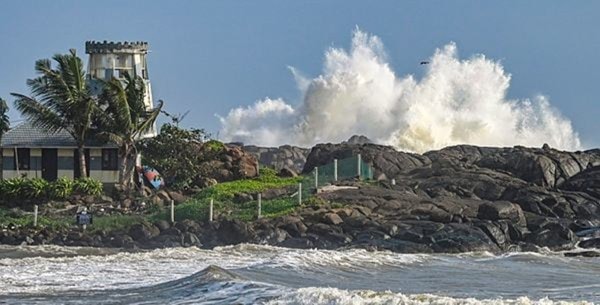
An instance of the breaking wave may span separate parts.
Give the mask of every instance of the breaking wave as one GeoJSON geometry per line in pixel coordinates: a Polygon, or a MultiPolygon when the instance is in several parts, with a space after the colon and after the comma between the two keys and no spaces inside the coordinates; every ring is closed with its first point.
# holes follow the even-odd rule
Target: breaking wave
{"type": "Polygon", "coordinates": [[[498,256],[484,252],[458,254],[403,254],[387,252],[370,252],[352,249],[341,251],[289,249],[267,246],[245,244],[208,250],[193,248],[179,248],[123,253],[90,248],[34,247],[0,248],[0,304],[273,304],[449,304],[515,305],[520,304],[591,304],[600,301],[600,265],[597,258],[567,258],[558,253],[511,253],[498,256]]]}
{"type": "Polygon", "coordinates": [[[528,99],[511,100],[507,98],[511,75],[505,72],[500,62],[489,59],[482,55],[475,55],[467,59],[459,58],[456,45],[452,42],[435,51],[424,68],[424,76],[418,80],[413,75],[397,76],[390,66],[382,43],[379,38],[357,29],[354,33],[350,50],[331,48],[326,51],[322,74],[311,79],[303,76],[295,69],[291,70],[303,95],[302,104],[294,106],[281,98],[275,99],[267,98],[257,101],[254,105],[232,109],[226,116],[219,116],[222,127],[220,133],[224,141],[234,141],[266,146],[286,144],[308,146],[324,142],[340,142],[355,134],[365,135],[378,143],[390,145],[402,150],[421,152],[458,144],[469,144],[491,146],[510,146],[515,145],[540,146],[545,143],[556,148],[570,150],[580,149],[581,143],[569,120],[552,107],[546,97],[538,96],[528,99]]]}

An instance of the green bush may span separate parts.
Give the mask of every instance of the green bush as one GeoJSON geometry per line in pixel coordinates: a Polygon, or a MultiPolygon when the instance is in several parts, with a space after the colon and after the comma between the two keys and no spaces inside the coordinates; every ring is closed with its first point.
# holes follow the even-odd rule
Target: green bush
{"type": "Polygon", "coordinates": [[[20,188],[23,193],[23,197],[29,199],[42,199],[47,197],[47,193],[49,186],[49,182],[41,178],[34,178],[30,179],[24,179],[20,188]]]}
{"type": "Polygon", "coordinates": [[[6,200],[18,199],[19,198],[24,198],[25,196],[24,188],[25,180],[24,178],[10,178],[12,179],[7,179],[0,181],[0,190],[2,195],[1,197],[6,200]]]}
{"type": "Polygon", "coordinates": [[[86,178],[74,180],[63,177],[53,182],[49,182],[41,178],[33,178],[29,179],[23,178],[15,178],[0,180],[0,201],[6,201],[26,199],[33,200],[43,200],[48,199],[63,200],[68,198],[75,193],[82,195],[101,195],[103,191],[103,186],[100,181],[90,178],[86,178]]]}
{"type": "Polygon", "coordinates": [[[74,193],[85,195],[92,195],[97,196],[103,194],[103,184],[99,181],[92,178],[79,178],[74,181],[73,189],[74,193]]]}
{"type": "Polygon", "coordinates": [[[48,194],[50,199],[61,200],[67,199],[73,194],[74,186],[74,180],[62,177],[57,180],[51,183],[50,182],[48,194]]]}

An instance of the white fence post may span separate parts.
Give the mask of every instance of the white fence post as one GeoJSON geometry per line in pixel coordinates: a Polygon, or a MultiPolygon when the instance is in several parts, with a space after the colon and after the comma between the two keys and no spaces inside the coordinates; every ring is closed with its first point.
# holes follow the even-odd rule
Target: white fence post
{"type": "Polygon", "coordinates": [[[213,209],[214,201],[211,197],[210,201],[209,210],[209,222],[212,222],[213,220],[213,209]]]}
{"type": "Polygon", "coordinates": [[[338,181],[338,160],[336,159],[334,159],[334,181],[338,181]]]}
{"type": "Polygon", "coordinates": [[[171,223],[175,223],[174,205],[174,200],[171,200],[170,205],[170,213],[171,223]]]}
{"type": "Polygon", "coordinates": [[[301,205],[302,203],[302,183],[299,183],[298,186],[298,204],[301,205]]]}
{"type": "Polygon", "coordinates": [[[34,205],[34,227],[37,227],[38,219],[38,205],[34,205]]]}
{"type": "Polygon", "coordinates": [[[259,220],[262,216],[262,196],[260,192],[257,196],[258,206],[257,217],[259,220]]]}
{"type": "Polygon", "coordinates": [[[318,167],[315,167],[314,172],[315,185],[315,189],[318,189],[318,176],[319,172],[318,171],[318,167]]]}
{"type": "Polygon", "coordinates": [[[357,156],[357,174],[359,181],[361,178],[361,156],[359,153],[357,156]]]}

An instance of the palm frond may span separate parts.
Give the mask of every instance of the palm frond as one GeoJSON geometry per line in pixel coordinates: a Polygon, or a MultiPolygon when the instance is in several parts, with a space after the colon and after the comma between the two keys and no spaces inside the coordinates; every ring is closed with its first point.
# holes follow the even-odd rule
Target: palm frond
{"type": "Polygon", "coordinates": [[[59,115],[51,109],[34,99],[27,96],[16,93],[11,93],[16,99],[14,103],[17,110],[18,110],[34,125],[45,129],[51,132],[57,132],[67,127],[67,122],[59,115]]]}

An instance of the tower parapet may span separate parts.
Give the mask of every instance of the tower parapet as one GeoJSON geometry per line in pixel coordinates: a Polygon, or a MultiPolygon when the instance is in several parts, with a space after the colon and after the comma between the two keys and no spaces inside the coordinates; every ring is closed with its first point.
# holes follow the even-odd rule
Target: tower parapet
{"type": "MultiPolygon", "coordinates": [[[[149,46],[147,42],[139,41],[136,42],[88,41],[85,44],[85,52],[89,54],[88,69],[88,74],[91,91],[95,94],[100,94],[102,90],[102,82],[97,80],[109,81],[114,78],[125,82],[125,75],[136,76],[142,78],[145,87],[144,102],[146,109],[149,110],[153,108],[152,90],[150,80],[148,75],[147,56],[149,46]]],[[[147,136],[156,134],[155,130],[150,132],[147,136]]]]}
{"type": "Polygon", "coordinates": [[[137,54],[141,53],[145,55],[148,51],[148,43],[143,41],[131,42],[115,42],[111,41],[109,42],[105,40],[104,42],[96,41],[86,41],[85,45],[86,53],[91,54],[122,53],[137,54]]]}

